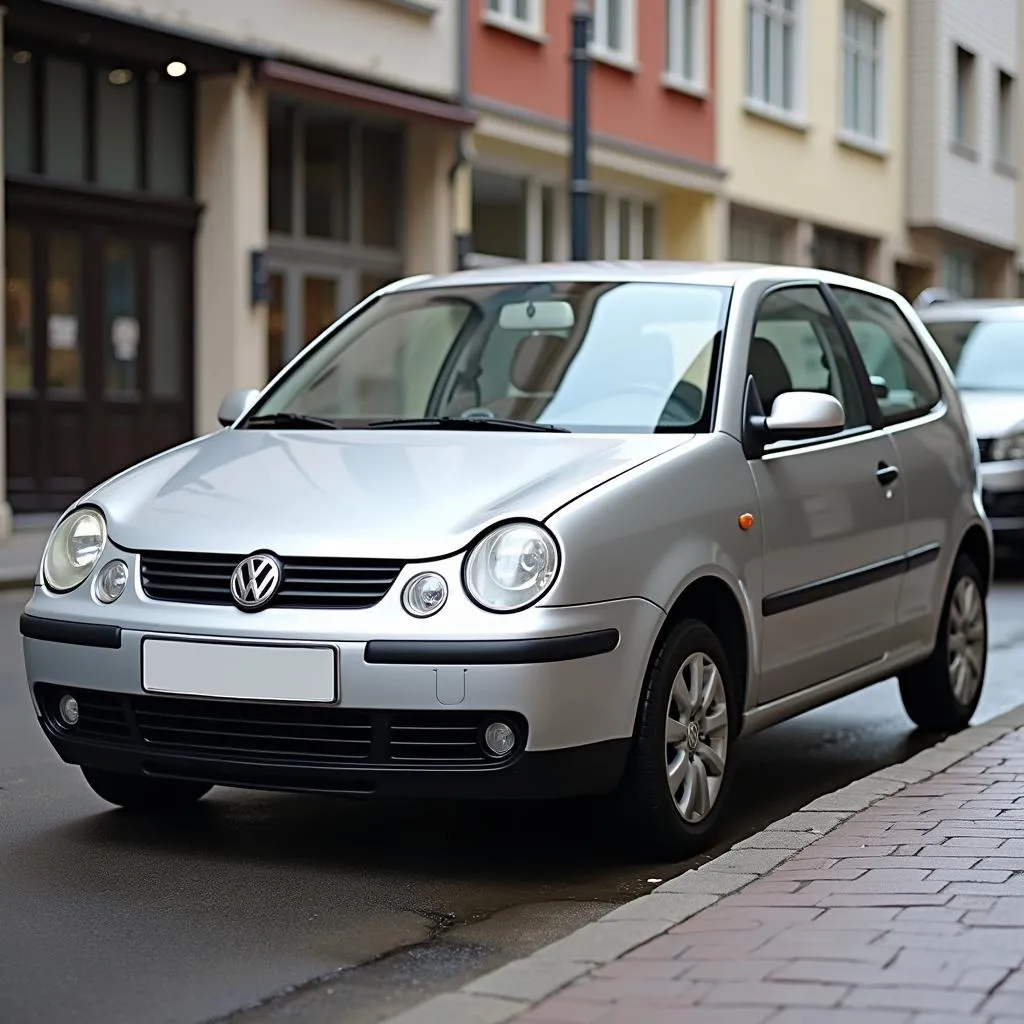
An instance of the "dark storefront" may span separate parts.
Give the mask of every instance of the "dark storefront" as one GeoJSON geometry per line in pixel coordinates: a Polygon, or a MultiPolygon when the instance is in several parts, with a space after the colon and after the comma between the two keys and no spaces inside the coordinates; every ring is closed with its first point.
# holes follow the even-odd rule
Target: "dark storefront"
{"type": "Polygon", "coordinates": [[[4,86],[6,217],[6,296],[5,359],[8,499],[15,512],[61,510],[85,489],[134,462],[193,435],[194,238],[200,213],[193,180],[195,79],[203,71],[231,69],[232,58],[177,38],[35,1],[10,4],[5,21],[4,86]]]}

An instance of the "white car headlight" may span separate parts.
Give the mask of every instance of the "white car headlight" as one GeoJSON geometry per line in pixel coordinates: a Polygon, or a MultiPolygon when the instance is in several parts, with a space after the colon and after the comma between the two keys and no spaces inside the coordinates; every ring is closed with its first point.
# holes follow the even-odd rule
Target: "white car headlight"
{"type": "Polygon", "coordinates": [[[101,554],[107,539],[106,525],[103,516],[95,509],[85,508],[74,511],[61,521],[52,535],[43,556],[42,566],[45,583],[52,590],[58,592],[68,592],[79,586],[87,579],[101,554]]]}
{"type": "Polygon", "coordinates": [[[1007,437],[999,438],[993,442],[990,452],[990,459],[994,461],[1024,460],[1024,433],[1017,433],[1007,437]]]}
{"type": "Polygon", "coordinates": [[[481,539],[470,553],[466,563],[464,578],[466,589],[471,599],[486,609],[495,612],[508,612],[520,610],[539,600],[552,584],[558,572],[560,556],[555,540],[545,528],[532,523],[513,523],[499,527],[481,539]]]}

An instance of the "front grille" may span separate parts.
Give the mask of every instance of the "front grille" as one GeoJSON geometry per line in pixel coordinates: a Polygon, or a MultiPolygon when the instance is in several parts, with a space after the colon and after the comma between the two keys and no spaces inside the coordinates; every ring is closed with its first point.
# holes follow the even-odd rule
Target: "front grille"
{"type": "MultiPolygon", "coordinates": [[[[363,609],[376,605],[393,585],[404,563],[391,560],[329,559],[307,558],[282,558],[282,584],[269,607],[363,609]]],[[[144,552],[141,556],[141,583],[144,594],[155,601],[212,605],[231,605],[230,579],[233,571],[245,555],[144,552]]]]}
{"type": "Polygon", "coordinates": [[[979,438],[977,441],[979,450],[980,462],[986,462],[991,461],[991,451],[993,444],[993,439],[988,438],[984,439],[979,438]]]}
{"type": "Polygon", "coordinates": [[[511,724],[519,735],[518,749],[524,748],[526,721],[517,714],[449,710],[427,711],[394,711],[301,706],[170,697],[125,695],[39,684],[36,691],[50,730],[72,737],[137,749],[144,754],[227,760],[301,767],[470,767],[494,764],[482,745],[483,729],[497,717],[511,724]],[[79,724],[71,731],[59,722],[58,701],[67,692],[79,700],[79,724]]]}

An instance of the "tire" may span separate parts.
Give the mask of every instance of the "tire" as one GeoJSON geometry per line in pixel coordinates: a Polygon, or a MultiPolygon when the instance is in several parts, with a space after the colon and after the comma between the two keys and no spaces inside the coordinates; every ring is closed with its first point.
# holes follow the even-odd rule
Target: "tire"
{"type": "Polygon", "coordinates": [[[976,710],[982,693],[988,650],[987,614],[984,583],[979,569],[968,556],[960,554],[955,561],[944,603],[935,646],[929,658],[905,671],[899,678],[900,693],[905,710],[913,722],[924,731],[937,733],[954,733],[966,727],[976,710]]]}
{"type": "Polygon", "coordinates": [[[92,790],[105,801],[130,811],[139,812],[174,810],[196,803],[212,789],[211,785],[195,782],[151,778],[139,775],[131,775],[83,767],[82,771],[86,781],[92,790]]]}
{"type": "Polygon", "coordinates": [[[677,861],[707,849],[716,837],[730,793],[733,774],[731,752],[739,720],[734,683],[723,646],[714,632],[699,620],[687,619],[678,624],[662,641],[651,662],[640,700],[630,758],[617,797],[642,846],[641,855],[677,861]],[[685,675],[692,682],[696,674],[711,691],[710,713],[697,719],[705,726],[699,738],[686,728],[687,717],[678,697],[677,678],[685,675]],[[669,746],[668,721],[670,711],[680,727],[675,736],[681,741],[676,749],[669,746]],[[705,791],[711,802],[709,809],[687,803],[688,795],[705,791]],[[673,788],[669,777],[670,761],[680,769],[678,790],[673,788]],[[707,791],[699,784],[700,773],[707,779],[707,791]],[[694,807],[689,819],[683,812],[688,807],[694,807]]]}

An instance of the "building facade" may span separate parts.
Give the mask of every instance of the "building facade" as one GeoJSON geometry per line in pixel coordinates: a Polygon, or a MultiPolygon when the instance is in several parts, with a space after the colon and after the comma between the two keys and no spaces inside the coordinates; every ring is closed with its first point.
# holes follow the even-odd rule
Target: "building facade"
{"type": "MultiPolygon", "coordinates": [[[[724,239],[721,194],[725,176],[715,155],[716,4],[710,0],[596,0],[592,5],[590,116],[592,134],[589,245],[593,259],[714,258],[723,253],[724,239]]],[[[472,134],[472,156],[465,175],[466,266],[503,260],[567,259],[570,251],[568,203],[571,17],[573,0],[470,0],[468,33],[469,101],[480,116],[472,134]]]]}
{"type": "Polygon", "coordinates": [[[903,234],[905,98],[902,55],[908,43],[904,0],[788,0],[743,0],[719,4],[718,155],[729,172],[729,256],[733,259],[813,265],[893,283],[903,234]]]}
{"type": "Polygon", "coordinates": [[[910,107],[914,115],[908,133],[907,221],[910,252],[918,283],[949,288],[964,297],[1015,295],[1018,288],[1018,220],[1020,3],[1016,0],[990,0],[984,6],[984,18],[971,0],[911,0],[908,63],[910,107]]]}
{"type": "Polygon", "coordinates": [[[0,536],[9,528],[10,512],[59,511],[91,485],[140,459],[216,426],[215,413],[222,394],[235,387],[258,386],[342,311],[383,282],[408,273],[452,268],[453,176],[460,138],[476,117],[461,104],[459,45],[463,21],[457,0],[374,3],[351,0],[10,0],[3,23],[5,334],[0,393],[0,536]]]}

